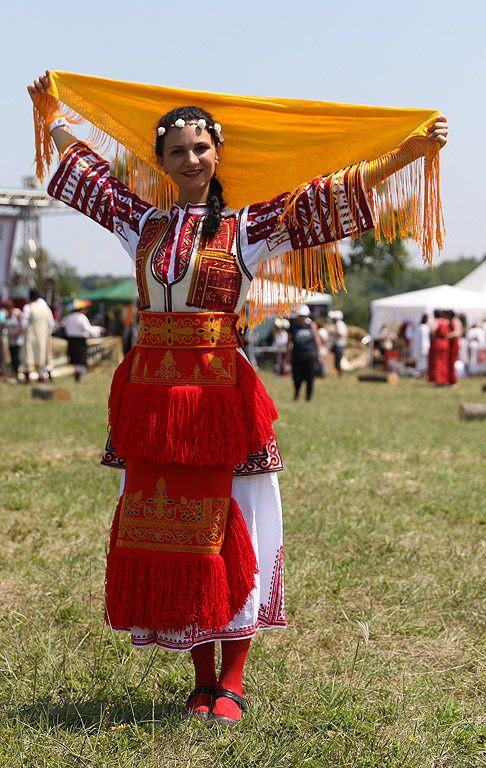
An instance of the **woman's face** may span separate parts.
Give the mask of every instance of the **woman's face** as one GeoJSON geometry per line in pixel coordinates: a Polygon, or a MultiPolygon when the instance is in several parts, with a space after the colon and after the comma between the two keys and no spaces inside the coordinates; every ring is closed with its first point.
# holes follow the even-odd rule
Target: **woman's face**
{"type": "Polygon", "coordinates": [[[196,125],[189,124],[181,128],[174,127],[169,129],[164,137],[163,156],[160,162],[164,170],[179,188],[178,203],[183,206],[189,203],[205,203],[208,195],[209,183],[215,172],[219,151],[216,147],[209,132],[205,129],[201,129],[196,125]]]}

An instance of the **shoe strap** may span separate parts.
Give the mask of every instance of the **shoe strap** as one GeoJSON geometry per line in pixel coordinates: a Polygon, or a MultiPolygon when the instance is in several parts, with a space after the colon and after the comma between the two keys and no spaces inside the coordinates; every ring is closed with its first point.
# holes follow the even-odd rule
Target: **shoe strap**
{"type": "Polygon", "coordinates": [[[215,693],[215,689],[209,686],[205,685],[198,686],[190,693],[186,703],[186,709],[193,698],[193,697],[202,694],[206,694],[213,697],[215,693]]]}
{"type": "Polygon", "coordinates": [[[244,698],[235,692],[229,689],[222,688],[217,690],[214,694],[213,699],[213,703],[219,698],[224,697],[233,700],[239,707],[241,711],[246,711],[246,706],[244,700],[244,698]]]}

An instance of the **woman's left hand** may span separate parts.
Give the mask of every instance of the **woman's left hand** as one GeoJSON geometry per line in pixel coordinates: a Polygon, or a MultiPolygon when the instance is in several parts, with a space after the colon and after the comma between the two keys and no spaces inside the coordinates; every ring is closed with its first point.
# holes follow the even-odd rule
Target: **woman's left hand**
{"type": "Polygon", "coordinates": [[[434,123],[428,127],[428,138],[438,141],[440,149],[444,147],[447,142],[448,132],[448,126],[447,119],[444,115],[439,115],[434,123]]]}

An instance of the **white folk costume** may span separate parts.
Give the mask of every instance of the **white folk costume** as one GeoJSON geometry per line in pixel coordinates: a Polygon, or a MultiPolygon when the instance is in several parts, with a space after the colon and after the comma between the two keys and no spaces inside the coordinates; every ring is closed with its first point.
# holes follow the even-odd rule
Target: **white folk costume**
{"type": "Polygon", "coordinates": [[[112,231],[135,262],[140,303],[139,341],[116,371],[110,397],[111,440],[103,462],[127,467],[113,528],[107,571],[107,618],[115,629],[130,630],[136,647],[155,643],[167,649],[186,650],[201,642],[251,637],[259,627],[284,627],[281,507],[276,473],[283,467],[271,423],[277,416],[272,402],[238,345],[236,322],[256,269],[266,260],[284,252],[326,243],[337,224],[342,237],[374,226],[367,191],[347,184],[349,169],[303,186],[293,203],[306,225],[286,225],[279,219],[289,194],[236,210],[225,208],[217,233],[208,240],[200,234],[207,207],[192,204],[163,211],[145,202],[110,174],[109,164],[79,141],[67,148],[48,188],[51,194],[112,231]]]}
{"type": "Polygon", "coordinates": [[[23,364],[27,371],[35,371],[41,376],[48,370],[52,363],[51,335],[55,327],[55,322],[51,311],[44,299],[39,298],[26,304],[23,309],[21,323],[25,330],[22,354],[23,364]]]}

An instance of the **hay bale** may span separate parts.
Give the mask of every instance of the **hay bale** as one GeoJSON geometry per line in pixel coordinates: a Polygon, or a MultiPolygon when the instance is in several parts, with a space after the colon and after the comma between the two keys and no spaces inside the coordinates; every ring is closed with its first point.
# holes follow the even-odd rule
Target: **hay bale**
{"type": "Polygon", "coordinates": [[[486,404],[478,403],[462,403],[459,408],[459,418],[469,420],[474,419],[486,419],[486,404]]]}
{"type": "Polygon", "coordinates": [[[342,361],[342,368],[346,371],[353,371],[367,366],[369,362],[369,351],[368,346],[362,343],[362,339],[367,336],[367,331],[357,326],[348,326],[348,333],[347,342],[342,361]]]}

